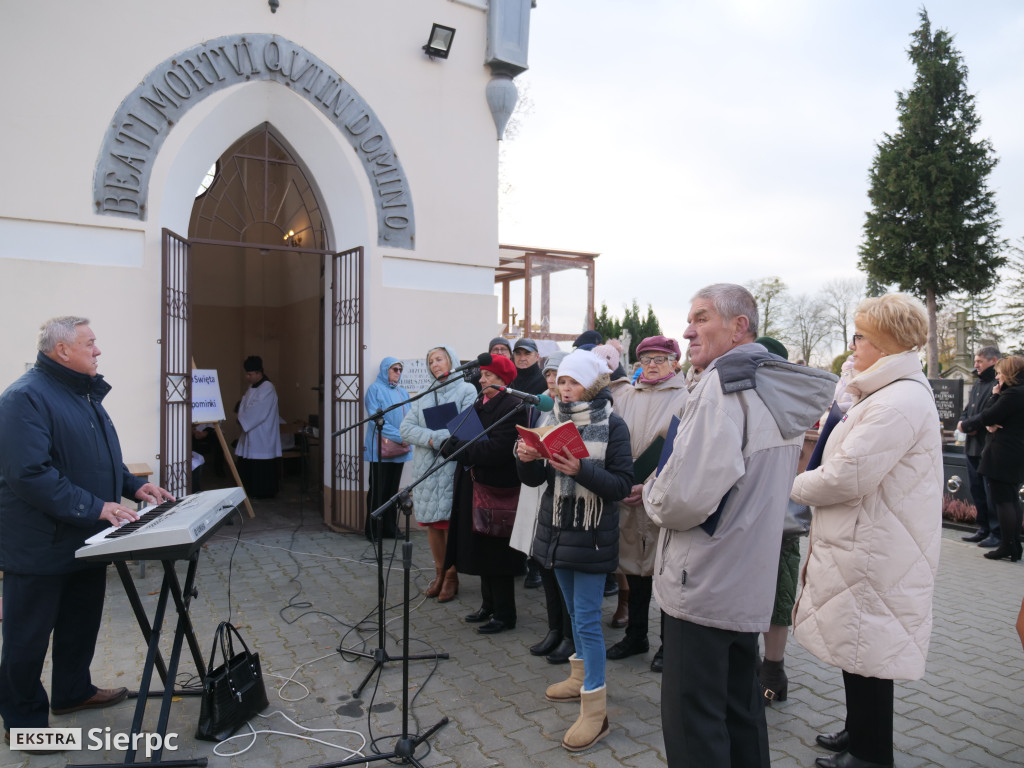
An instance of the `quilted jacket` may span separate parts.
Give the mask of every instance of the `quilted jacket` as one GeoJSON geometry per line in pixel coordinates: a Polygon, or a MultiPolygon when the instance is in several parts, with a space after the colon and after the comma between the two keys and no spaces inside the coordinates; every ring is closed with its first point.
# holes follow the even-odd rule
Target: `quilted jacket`
{"type": "Polygon", "coordinates": [[[923,677],[932,624],[932,597],[941,544],[941,495],[943,471],[939,417],[916,351],[887,356],[851,379],[848,390],[856,400],[826,443],[821,467],[796,477],[791,498],[814,507],[807,560],[802,575],[802,589],[794,611],[794,634],[799,643],[823,661],[858,675],[887,679],[914,680],[923,677]]]}
{"type": "MultiPolygon", "coordinates": [[[[411,404],[400,426],[400,435],[403,441],[414,445],[411,471],[413,480],[418,479],[443,460],[440,455],[441,444],[451,435],[447,429],[433,430],[427,427],[423,413],[424,409],[451,402],[455,404],[460,412],[471,406],[477,397],[476,389],[464,379],[448,384],[435,380],[426,396],[411,404]]],[[[416,522],[423,524],[449,520],[451,512],[456,462],[449,462],[413,489],[413,503],[416,522]]],[[[459,357],[451,346],[442,346],[451,361],[452,370],[460,364],[459,357]]]]}

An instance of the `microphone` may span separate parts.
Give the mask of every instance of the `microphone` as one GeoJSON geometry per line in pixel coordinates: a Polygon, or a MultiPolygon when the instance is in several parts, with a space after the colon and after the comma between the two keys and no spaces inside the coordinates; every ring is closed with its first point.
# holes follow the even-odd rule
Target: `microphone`
{"type": "Polygon", "coordinates": [[[488,353],[481,353],[477,358],[452,370],[450,374],[458,373],[467,370],[492,364],[494,358],[488,353]]]}
{"type": "Polygon", "coordinates": [[[554,400],[546,394],[536,395],[515,390],[508,387],[497,385],[487,385],[487,388],[492,388],[516,397],[521,400],[536,407],[540,411],[545,412],[552,411],[554,407],[554,400]]]}

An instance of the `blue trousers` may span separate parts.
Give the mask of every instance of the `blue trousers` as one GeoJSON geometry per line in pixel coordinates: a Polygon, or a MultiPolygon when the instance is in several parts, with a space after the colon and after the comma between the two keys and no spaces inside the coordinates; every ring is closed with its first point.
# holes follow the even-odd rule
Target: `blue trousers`
{"type": "Polygon", "coordinates": [[[95,567],[62,575],[31,575],[5,573],[3,580],[3,647],[0,656],[0,715],[7,730],[13,727],[44,727],[48,725],[50,701],[56,709],[75,706],[92,697],[98,689],[91,683],[90,668],[101,621],[106,583],[106,567],[95,567]],[[51,689],[52,699],[48,698],[40,679],[51,635],[53,640],[51,689]]]}
{"type": "Polygon", "coordinates": [[[601,622],[601,611],[606,573],[591,574],[569,569],[555,568],[555,574],[562,592],[570,618],[577,657],[584,660],[584,690],[593,691],[605,684],[605,673],[606,653],[601,622]]]}

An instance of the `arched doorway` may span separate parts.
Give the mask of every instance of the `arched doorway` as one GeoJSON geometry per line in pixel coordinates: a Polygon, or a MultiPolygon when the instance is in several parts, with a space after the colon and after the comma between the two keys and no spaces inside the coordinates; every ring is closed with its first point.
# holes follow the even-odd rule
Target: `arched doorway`
{"type": "MultiPolygon", "coordinates": [[[[361,312],[354,323],[336,321],[353,304],[360,305],[362,248],[354,255],[332,253],[321,200],[302,165],[270,124],[265,123],[236,141],[221,157],[196,192],[187,239],[177,245],[171,232],[165,236],[165,358],[181,354],[167,348],[168,344],[188,349],[188,367],[218,369],[227,418],[223,432],[230,443],[240,431],[230,411],[245,389],[240,363],[249,354],[258,354],[277,389],[284,433],[310,423],[322,431],[337,421],[350,419],[354,404],[358,415],[362,361],[361,312]],[[335,385],[326,414],[322,386],[329,365],[335,385]],[[338,260],[359,262],[357,275],[338,277],[338,260]],[[331,293],[331,344],[325,341],[325,305],[331,293]]],[[[361,435],[354,434],[330,443],[333,488],[345,497],[362,495],[361,435]]],[[[175,390],[175,377],[166,374],[176,366],[165,365],[165,435],[180,439],[191,418],[175,418],[167,393],[175,390]]],[[[336,492],[325,507],[327,523],[340,527],[350,527],[338,519],[336,492]]],[[[184,462],[174,463],[173,479],[180,489],[190,481],[184,462]]],[[[184,458],[190,452],[180,451],[165,436],[164,456],[184,458]]],[[[310,468],[323,467],[318,450],[309,457],[310,468]]]]}

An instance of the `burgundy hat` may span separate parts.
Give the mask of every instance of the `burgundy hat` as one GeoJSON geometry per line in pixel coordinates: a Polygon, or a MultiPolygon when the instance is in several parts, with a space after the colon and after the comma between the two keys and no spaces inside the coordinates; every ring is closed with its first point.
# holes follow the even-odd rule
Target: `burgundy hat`
{"type": "Polygon", "coordinates": [[[679,344],[673,339],[665,336],[659,335],[646,338],[637,346],[636,354],[638,359],[642,353],[649,351],[661,351],[675,355],[677,361],[681,356],[679,344]]]}
{"type": "Polygon", "coordinates": [[[502,356],[494,355],[491,364],[481,366],[481,370],[487,370],[501,378],[507,387],[516,377],[518,373],[516,366],[510,359],[502,356]]]}

